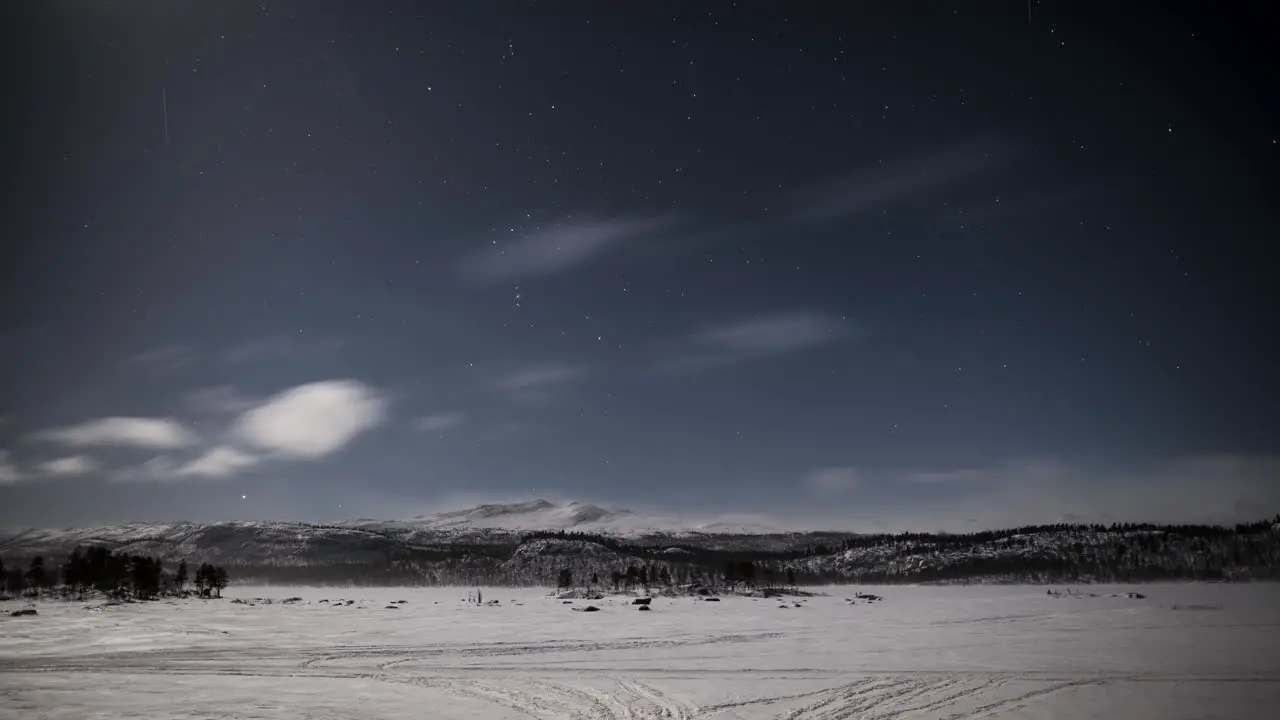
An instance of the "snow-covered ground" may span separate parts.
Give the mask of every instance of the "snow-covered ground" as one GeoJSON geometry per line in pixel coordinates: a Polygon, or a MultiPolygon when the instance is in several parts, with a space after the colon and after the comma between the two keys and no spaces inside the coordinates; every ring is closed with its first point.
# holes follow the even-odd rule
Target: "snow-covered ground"
{"type": "Polygon", "coordinates": [[[855,588],[827,588],[828,595],[799,602],[729,597],[719,602],[657,598],[651,612],[638,612],[627,597],[565,604],[537,590],[485,589],[483,598],[499,606],[466,604],[467,589],[230,588],[228,597],[276,599],[272,604],[189,600],[86,609],[86,603],[40,602],[38,617],[9,617],[24,602],[0,602],[0,718],[764,718],[1098,718],[1151,719],[1270,718],[1280,704],[1280,585],[1188,585],[1078,588],[1098,597],[1051,597],[1043,587],[894,587],[858,589],[884,595],[883,603],[849,605],[855,588]],[[1146,599],[1108,596],[1131,590],[1143,592],[1146,599]],[[573,612],[589,603],[601,607],[598,613],[573,612]]]}

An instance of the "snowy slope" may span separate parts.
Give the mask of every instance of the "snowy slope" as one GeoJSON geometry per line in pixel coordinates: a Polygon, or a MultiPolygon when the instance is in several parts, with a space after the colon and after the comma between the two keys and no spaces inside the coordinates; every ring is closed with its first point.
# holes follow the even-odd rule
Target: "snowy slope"
{"type": "Polygon", "coordinates": [[[576,502],[554,503],[539,499],[522,503],[481,505],[473,508],[415,517],[392,525],[424,531],[446,532],[496,530],[519,532],[535,530],[570,530],[626,536],[657,534],[673,535],[707,533],[759,534],[786,531],[781,525],[759,518],[705,518],[640,514],[628,509],[607,507],[576,502]]]}
{"type": "Polygon", "coordinates": [[[884,602],[849,604],[847,588],[781,607],[777,601],[726,596],[720,603],[656,597],[649,612],[637,612],[627,596],[565,603],[535,589],[483,588],[485,607],[464,601],[469,589],[230,587],[229,593],[245,602],[185,600],[110,606],[60,601],[37,602],[38,617],[8,617],[23,601],[0,602],[0,718],[367,718],[371,720],[506,718],[820,720],[843,718],[1037,720],[1186,720],[1271,718],[1280,702],[1280,584],[1144,586],[1145,599],[1125,598],[1125,586],[1095,588],[1099,596],[1052,597],[1039,587],[870,587],[884,602]],[[599,612],[575,613],[590,602],[599,612]]]}

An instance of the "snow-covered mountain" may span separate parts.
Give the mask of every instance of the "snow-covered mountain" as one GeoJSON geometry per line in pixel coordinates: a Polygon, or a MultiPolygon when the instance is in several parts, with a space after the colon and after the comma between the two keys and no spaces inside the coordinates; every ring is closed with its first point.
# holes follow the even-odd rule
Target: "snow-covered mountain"
{"type": "Polygon", "coordinates": [[[168,522],[138,522],[81,528],[0,530],[0,556],[32,557],[37,555],[64,556],[77,546],[101,545],[124,552],[167,558],[200,557],[243,564],[295,565],[322,562],[362,562],[394,551],[448,545],[514,544],[524,532],[562,530],[637,539],[651,537],[695,539],[710,536],[765,536],[782,531],[776,526],[762,522],[672,517],[641,514],[625,509],[574,502],[556,503],[541,499],[507,504],[490,504],[398,520],[361,519],[322,524],[284,521],[168,522]]]}
{"type": "Polygon", "coordinates": [[[1204,579],[1280,577],[1280,525],[1271,520],[1233,528],[1135,525],[1052,525],[955,535],[915,533],[896,535],[858,535],[846,532],[790,532],[753,518],[698,519],[665,517],[582,503],[537,501],[493,504],[394,521],[358,520],[329,524],[294,522],[136,523],[86,528],[0,531],[0,557],[14,573],[37,555],[56,565],[76,547],[103,546],[120,553],[158,558],[174,566],[178,561],[211,562],[231,568],[232,578],[286,582],[553,584],[560,569],[581,576],[613,577],[618,572],[663,572],[673,578],[700,581],[715,578],[742,563],[754,564],[766,583],[794,576],[808,582],[887,581],[907,582],[979,579],[1204,579]]]}
{"type": "Polygon", "coordinates": [[[470,508],[414,517],[399,521],[361,520],[341,523],[348,526],[432,534],[462,534],[483,535],[498,532],[525,532],[539,530],[569,530],[632,537],[649,535],[732,534],[756,535],[788,532],[779,524],[762,518],[725,516],[707,518],[692,516],[671,516],[639,513],[624,508],[606,507],[576,502],[555,503],[542,499],[506,504],[485,504],[470,508]]]}
{"type": "Polygon", "coordinates": [[[637,519],[630,510],[605,508],[594,505],[572,502],[556,504],[540,499],[527,502],[508,504],[486,504],[466,509],[412,518],[409,522],[416,522],[422,526],[440,529],[479,528],[517,530],[577,528],[587,526],[603,529],[619,525],[626,525],[628,520],[637,519]]]}

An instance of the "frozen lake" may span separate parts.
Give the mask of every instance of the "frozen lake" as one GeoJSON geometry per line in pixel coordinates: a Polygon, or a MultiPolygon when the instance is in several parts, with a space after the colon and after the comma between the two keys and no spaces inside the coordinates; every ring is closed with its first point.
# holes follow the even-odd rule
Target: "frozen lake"
{"type": "Polygon", "coordinates": [[[855,588],[826,588],[827,594],[800,603],[727,597],[720,602],[656,598],[651,612],[637,612],[627,597],[565,605],[540,590],[484,589],[484,597],[500,606],[466,604],[467,589],[229,588],[228,598],[275,598],[274,604],[187,600],[86,609],[86,603],[39,602],[37,617],[11,618],[23,602],[0,602],[0,718],[740,718],[1076,718],[1143,719],[1271,718],[1280,704],[1280,584],[1078,587],[1099,597],[1050,597],[1043,587],[858,587],[886,598],[882,603],[849,605],[855,588]],[[589,603],[601,607],[594,614],[571,611],[589,603]],[[1109,597],[1136,589],[1147,598],[1109,597]],[[334,607],[339,597],[356,603],[334,607]]]}

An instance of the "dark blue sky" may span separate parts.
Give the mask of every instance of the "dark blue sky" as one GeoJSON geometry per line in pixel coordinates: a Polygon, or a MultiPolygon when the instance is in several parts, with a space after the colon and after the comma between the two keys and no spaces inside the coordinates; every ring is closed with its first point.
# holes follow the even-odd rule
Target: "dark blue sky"
{"type": "Polygon", "coordinates": [[[0,340],[0,523],[45,525],[138,519],[402,517],[473,500],[546,496],[702,515],[757,513],[812,526],[937,528],[1087,518],[1220,521],[1269,516],[1278,510],[1274,256],[1280,117],[1265,51],[1276,17],[1228,6],[1034,2],[1030,23],[1023,3],[542,3],[274,2],[258,3],[28,3],[3,9],[14,104],[7,106],[0,340]]]}

